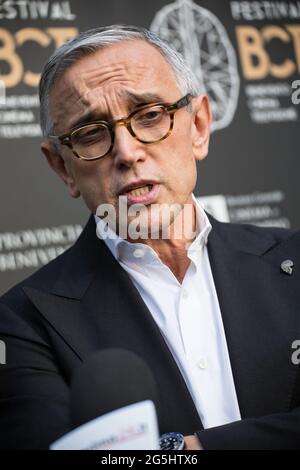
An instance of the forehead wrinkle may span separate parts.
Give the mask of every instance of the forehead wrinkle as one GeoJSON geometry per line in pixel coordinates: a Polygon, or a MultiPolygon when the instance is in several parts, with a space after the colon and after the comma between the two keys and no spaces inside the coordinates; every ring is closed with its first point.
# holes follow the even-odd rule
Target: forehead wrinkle
{"type": "Polygon", "coordinates": [[[118,112],[118,110],[126,105],[129,93],[126,88],[130,88],[131,83],[128,79],[128,81],[118,82],[118,87],[112,87],[111,83],[103,86],[99,86],[95,88],[87,90],[82,97],[82,106],[89,114],[99,109],[100,114],[103,115],[113,116],[114,112],[113,109],[118,112]]]}
{"type": "Polygon", "coordinates": [[[115,114],[116,116],[120,108],[124,108],[126,102],[125,99],[128,94],[125,89],[112,89],[109,93],[104,89],[107,87],[99,87],[95,89],[88,90],[81,96],[73,103],[75,109],[74,113],[72,109],[72,116],[69,122],[66,116],[66,109],[60,109],[57,114],[58,118],[62,115],[64,122],[65,130],[69,130],[76,126],[95,119],[112,119],[115,114]]]}
{"type": "Polygon", "coordinates": [[[138,63],[128,63],[117,63],[99,64],[97,67],[91,68],[87,71],[83,71],[80,75],[80,81],[85,84],[86,87],[92,87],[100,85],[108,81],[125,81],[132,77],[131,79],[135,80],[147,74],[147,67],[144,66],[138,63]]]}
{"type": "Polygon", "coordinates": [[[67,93],[62,92],[55,96],[59,99],[57,100],[56,103],[51,106],[51,113],[53,117],[53,123],[55,128],[59,128],[61,125],[65,126],[67,119],[68,114],[70,113],[70,108],[72,111],[72,116],[76,115],[83,112],[86,108],[87,103],[82,102],[82,97],[78,96],[78,94],[73,91],[69,90],[69,92],[67,93]]]}
{"type": "Polygon", "coordinates": [[[111,84],[107,84],[87,91],[82,98],[82,104],[80,116],[73,116],[68,126],[71,128],[89,121],[98,119],[109,120],[117,119],[123,117],[135,107],[141,104],[145,104],[158,101],[162,101],[162,97],[157,93],[145,91],[138,92],[130,87],[125,87],[126,83],[122,83],[118,82],[118,87],[111,88],[111,84]]]}
{"type": "MultiPolygon", "coordinates": [[[[149,89],[138,91],[129,87],[127,88],[123,87],[122,84],[118,83],[119,87],[115,87],[111,89],[111,84],[87,91],[84,95],[77,100],[77,104],[78,114],[72,113],[72,118],[67,125],[68,130],[88,122],[96,120],[105,120],[109,121],[125,117],[136,108],[141,105],[152,103],[165,101],[163,94],[158,92],[157,90],[149,91],[149,89]]],[[[66,117],[65,112],[63,109],[60,114],[64,117],[64,122],[66,125],[66,117]]]]}
{"type": "Polygon", "coordinates": [[[163,69],[164,79],[151,61],[144,61],[144,54],[136,56],[122,48],[122,56],[110,49],[110,56],[105,55],[105,50],[86,58],[87,61],[84,68],[84,59],[76,64],[67,71],[60,82],[60,97],[56,115],[64,127],[69,126],[68,121],[73,123],[86,116],[93,114],[98,110],[99,115],[110,115],[112,119],[124,116],[123,111],[133,105],[140,104],[140,99],[137,104],[133,98],[135,94],[150,94],[153,90],[154,96],[161,87],[153,87],[153,83],[161,82],[168,88],[169,81],[174,82],[174,74],[163,58],[150,46],[155,55],[164,61],[159,70],[163,69]],[[132,97],[128,96],[131,91],[132,97]]]}
{"type": "Polygon", "coordinates": [[[60,127],[61,125],[65,126],[67,117],[71,110],[72,115],[82,112],[90,104],[85,98],[84,93],[82,93],[83,84],[80,79],[75,81],[70,75],[66,73],[59,79],[51,91],[50,96],[50,104],[51,114],[53,117],[53,121],[54,127],[60,127]]]}
{"type": "Polygon", "coordinates": [[[109,67],[103,72],[102,67],[99,74],[99,67],[83,72],[76,76],[76,80],[72,79],[71,85],[74,89],[82,106],[85,107],[94,107],[95,99],[98,101],[100,97],[107,93],[111,93],[110,87],[115,85],[135,89],[136,78],[131,78],[129,71],[126,71],[124,67],[109,67]]]}
{"type": "Polygon", "coordinates": [[[136,106],[163,101],[164,101],[163,94],[155,89],[149,91],[149,88],[142,90],[136,90],[136,88],[123,86],[125,84],[118,83],[119,86],[109,90],[110,86],[98,88],[89,92],[95,99],[91,105],[91,100],[88,100],[90,104],[89,108],[92,110],[99,106],[104,102],[104,107],[102,107],[102,114],[104,114],[104,109],[108,108],[108,115],[114,116],[117,111],[122,110],[131,112],[136,106]],[[114,108],[115,112],[109,111],[114,108]]]}

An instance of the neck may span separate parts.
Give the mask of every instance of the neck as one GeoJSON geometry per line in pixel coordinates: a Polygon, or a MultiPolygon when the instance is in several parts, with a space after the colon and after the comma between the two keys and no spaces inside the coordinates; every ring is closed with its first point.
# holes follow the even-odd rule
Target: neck
{"type": "Polygon", "coordinates": [[[176,217],[169,228],[168,238],[153,239],[153,238],[134,240],[134,242],[144,243],[155,251],[163,263],[167,265],[181,284],[190,263],[190,260],[187,255],[187,249],[194,239],[196,232],[196,209],[191,195],[181,211],[176,217]]]}

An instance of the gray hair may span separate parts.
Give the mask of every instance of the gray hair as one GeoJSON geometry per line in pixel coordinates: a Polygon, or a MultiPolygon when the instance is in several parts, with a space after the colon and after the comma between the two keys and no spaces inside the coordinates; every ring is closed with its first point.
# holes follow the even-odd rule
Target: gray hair
{"type": "Polygon", "coordinates": [[[202,91],[193,73],[189,68],[180,54],[163,41],[154,33],[146,29],[138,27],[125,25],[111,25],[113,26],[95,28],[79,34],[78,36],[64,44],[53,53],[46,64],[43,69],[39,86],[40,108],[40,122],[43,135],[46,136],[54,132],[52,119],[49,113],[49,97],[56,80],[60,76],[75,63],[83,57],[93,53],[100,49],[122,41],[139,39],[147,42],[157,48],[170,65],[174,73],[177,84],[180,90],[184,94],[190,93],[196,96],[202,91]]]}

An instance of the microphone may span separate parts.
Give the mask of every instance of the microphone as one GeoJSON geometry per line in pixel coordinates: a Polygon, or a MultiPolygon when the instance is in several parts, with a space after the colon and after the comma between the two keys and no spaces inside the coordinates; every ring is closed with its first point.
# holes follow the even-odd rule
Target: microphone
{"type": "Polygon", "coordinates": [[[131,351],[120,349],[108,349],[91,355],[75,372],[71,382],[70,405],[70,419],[73,430],[53,443],[50,448],[54,450],[66,449],[101,449],[106,450],[141,449],[154,450],[159,449],[159,435],[155,404],[158,398],[158,393],[155,381],[151,371],[144,361],[131,351]]]}

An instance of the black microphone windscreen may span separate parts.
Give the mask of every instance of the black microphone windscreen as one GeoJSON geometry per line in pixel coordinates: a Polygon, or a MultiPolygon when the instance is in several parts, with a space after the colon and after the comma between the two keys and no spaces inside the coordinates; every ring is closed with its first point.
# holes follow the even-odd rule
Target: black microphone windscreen
{"type": "Polygon", "coordinates": [[[134,353],[130,351],[121,349],[106,349],[92,355],[77,368],[72,378],[70,400],[70,414],[71,426],[74,428],[105,414],[131,404],[146,400],[152,400],[156,406],[157,400],[157,389],[153,375],[151,371],[144,361],[134,353]]]}

